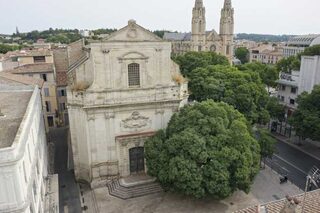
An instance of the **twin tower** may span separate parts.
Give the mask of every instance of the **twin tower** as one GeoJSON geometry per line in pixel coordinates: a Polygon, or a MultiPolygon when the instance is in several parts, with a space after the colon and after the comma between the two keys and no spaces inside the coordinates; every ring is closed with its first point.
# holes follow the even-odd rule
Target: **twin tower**
{"type": "Polygon", "coordinates": [[[191,33],[165,33],[164,38],[172,43],[172,55],[180,55],[185,53],[189,51],[209,51],[218,53],[227,57],[230,62],[232,62],[234,49],[233,41],[234,35],[234,10],[231,4],[231,0],[224,0],[224,5],[221,11],[220,28],[219,35],[215,30],[207,31],[206,26],[205,8],[203,4],[203,0],[196,0],[195,5],[193,9],[192,22],[192,28],[191,33]]]}
{"type": "Polygon", "coordinates": [[[196,0],[194,9],[193,7],[192,26],[191,41],[192,45],[191,46],[191,50],[196,51],[214,51],[226,56],[231,60],[233,55],[233,48],[234,26],[234,10],[232,7],[231,0],[225,0],[224,5],[221,11],[220,28],[219,35],[213,29],[210,33],[206,31],[206,19],[205,15],[206,11],[203,4],[203,0],[196,0]]]}

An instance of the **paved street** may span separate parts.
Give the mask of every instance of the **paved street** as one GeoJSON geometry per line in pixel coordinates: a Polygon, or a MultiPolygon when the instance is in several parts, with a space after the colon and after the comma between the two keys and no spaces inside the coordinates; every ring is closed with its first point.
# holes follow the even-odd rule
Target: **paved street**
{"type": "Polygon", "coordinates": [[[72,171],[68,171],[67,167],[68,159],[68,153],[67,136],[68,128],[58,128],[60,129],[55,129],[51,132],[50,136],[50,140],[54,142],[55,146],[55,173],[58,173],[59,177],[59,195],[60,213],[81,213],[81,205],[79,195],[79,190],[72,171]]]}
{"type": "Polygon", "coordinates": [[[283,198],[287,195],[292,195],[301,194],[302,192],[299,188],[292,184],[280,185],[278,181],[278,175],[268,167],[265,169],[261,170],[255,180],[250,193],[246,194],[243,192],[237,191],[230,197],[224,200],[218,201],[212,198],[200,199],[196,199],[168,192],[164,192],[126,200],[123,200],[109,195],[107,187],[103,187],[92,190],[88,188],[83,188],[83,199],[85,200],[85,204],[88,208],[86,212],[91,213],[161,213],[165,212],[176,213],[215,213],[213,212],[221,213],[225,212],[229,213],[241,209],[260,203],[264,203],[283,198]]]}
{"type": "Polygon", "coordinates": [[[311,166],[316,166],[320,169],[320,161],[291,146],[283,142],[278,140],[278,142],[276,146],[277,150],[272,160],[267,162],[267,166],[268,165],[281,174],[288,174],[288,179],[300,188],[304,190],[305,186],[307,172],[313,167],[311,166]]]}

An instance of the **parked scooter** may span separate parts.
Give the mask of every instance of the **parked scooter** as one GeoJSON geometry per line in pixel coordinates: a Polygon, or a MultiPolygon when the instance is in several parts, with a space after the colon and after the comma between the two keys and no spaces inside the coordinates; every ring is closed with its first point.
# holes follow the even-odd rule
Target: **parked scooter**
{"type": "Polygon", "coordinates": [[[287,175],[282,176],[284,177],[280,177],[280,184],[287,183],[288,182],[288,178],[287,175]]]}

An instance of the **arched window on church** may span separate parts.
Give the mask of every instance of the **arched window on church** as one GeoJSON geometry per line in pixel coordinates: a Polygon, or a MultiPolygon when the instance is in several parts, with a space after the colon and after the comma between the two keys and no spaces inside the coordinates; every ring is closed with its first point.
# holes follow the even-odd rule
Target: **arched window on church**
{"type": "Polygon", "coordinates": [[[128,65],[128,83],[129,87],[139,87],[140,85],[140,65],[137,63],[132,63],[128,65]]]}

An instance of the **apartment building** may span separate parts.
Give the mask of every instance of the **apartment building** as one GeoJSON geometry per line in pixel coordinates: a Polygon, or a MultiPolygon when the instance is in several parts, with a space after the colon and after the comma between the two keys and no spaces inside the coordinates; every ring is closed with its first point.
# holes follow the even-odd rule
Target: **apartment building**
{"type": "Polygon", "coordinates": [[[280,60],[283,58],[283,51],[281,47],[270,45],[272,44],[263,44],[259,46],[251,49],[250,50],[250,62],[259,62],[265,64],[275,64],[280,60]]]}
{"type": "Polygon", "coordinates": [[[44,82],[43,87],[42,98],[43,110],[44,108],[45,125],[47,130],[52,127],[58,127],[58,109],[57,92],[57,88],[56,84],[54,64],[52,63],[40,63],[38,64],[27,64],[5,72],[8,73],[25,76],[30,77],[37,79],[42,79],[44,82]]]}
{"type": "Polygon", "coordinates": [[[53,203],[49,202],[54,200],[52,196],[58,197],[58,189],[57,184],[51,184],[57,181],[57,175],[51,176],[48,172],[48,155],[46,138],[44,121],[43,117],[40,91],[38,83],[42,82],[28,77],[23,77],[10,74],[1,74],[0,77],[0,190],[0,212],[15,213],[13,212],[34,213],[53,212],[48,209],[58,209],[58,201],[53,203]]]}
{"type": "Polygon", "coordinates": [[[291,38],[285,46],[283,50],[283,54],[286,58],[291,56],[295,56],[305,50],[305,48],[318,44],[320,44],[320,35],[316,34],[312,34],[310,35],[306,35],[298,36],[291,38]]]}

